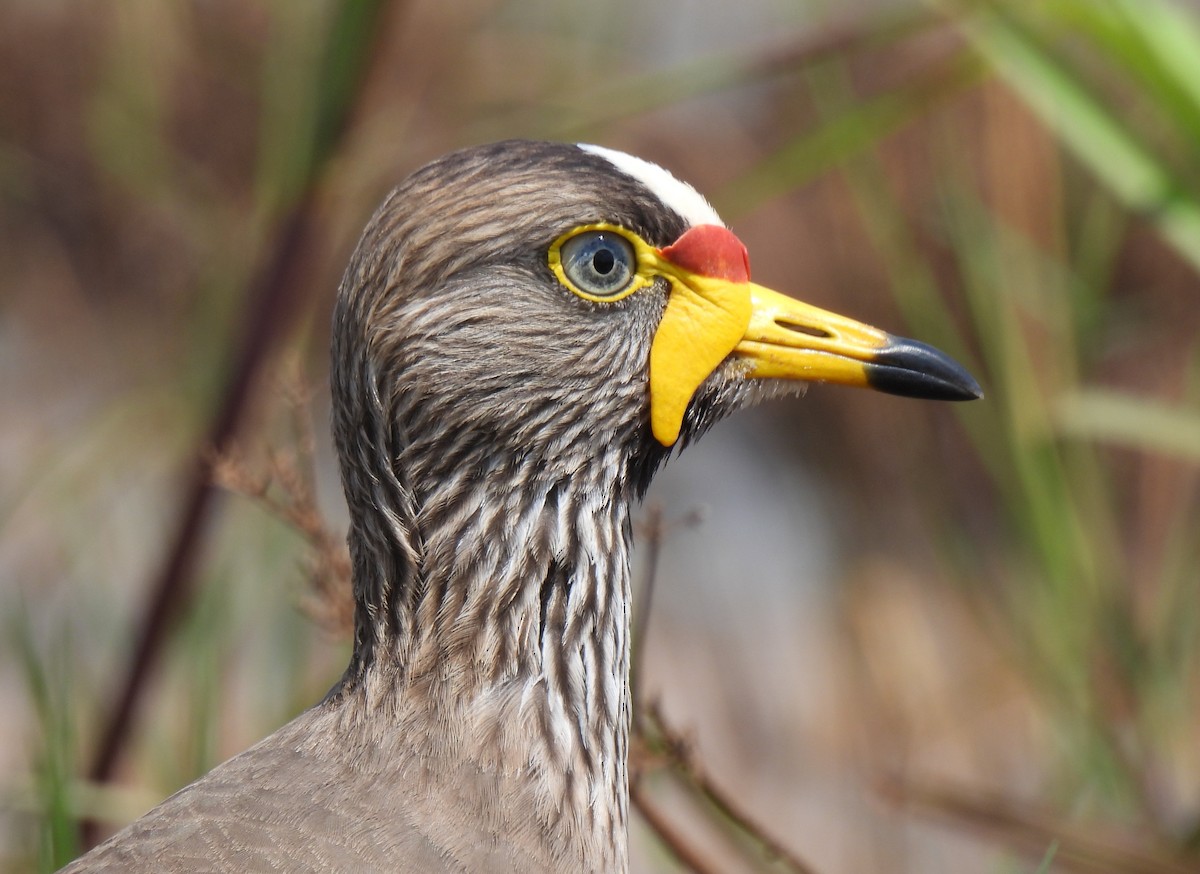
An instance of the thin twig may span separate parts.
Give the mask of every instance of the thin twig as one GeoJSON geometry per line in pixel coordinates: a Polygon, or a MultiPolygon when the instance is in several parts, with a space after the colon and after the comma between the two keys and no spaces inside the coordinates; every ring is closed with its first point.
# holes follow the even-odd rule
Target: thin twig
{"type": "Polygon", "coordinates": [[[776,839],[721,787],[716,784],[706,773],[695,756],[692,746],[682,735],[666,724],[657,705],[651,705],[649,720],[660,735],[667,754],[673,766],[672,772],[689,783],[724,817],[760,845],[765,854],[797,874],[816,874],[816,870],[776,839]]]}
{"type": "Polygon", "coordinates": [[[695,508],[670,522],[664,521],[664,512],[660,504],[652,503],[647,506],[645,518],[638,528],[638,539],[646,544],[644,577],[633,612],[632,647],[630,682],[632,705],[632,720],[636,726],[640,722],[643,696],[642,669],[645,659],[644,645],[647,638],[653,603],[653,598],[662,546],[668,536],[677,528],[691,528],[700,524],[704,517],[703,510],[695,508]]]}
{"type": "Polygon", "coordinates": [[[720,870],[699,854],[699,852],[675,827],[646,795],[640,785],[640,780],[631,780],[630,793],[630,800],[647,824],[667,847],[678,862],[697,874],[717,874],[720,870]]]}
{"type": "Polygon", "coordinates": [[[1109,874],[1116,871],[1125,874],[1187,874],[1198,870],[1196,857],[1182,857],[1178,850],[1137,847],[1112,834],[1085,831],[1080,825],[1056,821],[1052,816],[1031,811],[1010,801],[932,784],[921,784],[894,777],[879,780],[878,791],[885,800],[921,816],[938,816],[992,837],[1033,858],[1043,856],[1051,843],[1057,843],[1053,866],[1082,874],[1109,874]]]}
{"type": "Polygon", "coordinates": [[[291,448],[268,450],[265,464],[251,464],[233,449],[213,458],[214,481],[223,488],[247,498],[299,533],[309,548],[303,560],[309,585],[301,601],[301,608],[329,633],[340,638],[348,638],[353,632],[354,608],[351,580],[351,563],[345,538],[330,526],[317,504],[315,446],[309,394],[298,375],[285,381],[283,394],[290,416],[293,434],[291,448]]]}
{"type": "MultiPolygon", "coordinates": [[[[767,857],[777,861],[794,874],[816,874],[815,870],[772,837],[722,789],[711,781],[700,766],[685,738],[667,725],[656,701],[643,706],[641,676],[645,643],[662,545],[668,526],[664,524],[662,506],[653,503],[647,509],[641,532],[646,551],[646,569],[639,602],[635,611],[631,671],[634,749],[644,762],[631,769],[630,797],[649,825],[679,861],[697,871],[707,870],[707,864],[651,804],[641,787],[645,761],[652,761],[656,751],[665,753],[665,765],[691,789],[698,791],[717,812],[756,842],[767,857]],[[647,707],[651,715],[648,721],[642,717],[647,707]]],[[[678,525],[695,525],[701,518],[698,512],[690,512],[680,519],[678,525]]]]}
{"type": "Polygon", "coordinates": [[[635,725],[640,725],[642,692],[642,667],[645,661],[644,646],[646,640],[653,600],[653,595],[664,533],[663,522],[663,509],[659,503],[647,505],[642,534],[645,552],[645,569],[643,582],[633,614],[632,647],[630,674],[630,689],[632,709],[632,720],[635,725]]]}

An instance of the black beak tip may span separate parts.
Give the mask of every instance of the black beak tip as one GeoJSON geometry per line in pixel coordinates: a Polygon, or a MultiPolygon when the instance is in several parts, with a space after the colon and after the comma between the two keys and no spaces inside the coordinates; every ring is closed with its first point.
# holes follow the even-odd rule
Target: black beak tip
{"type": "Polygon", "coordinates": [[[983,392],[977,382],[964,367],[939,350],[921,342],[894,336],[866,366],[868,384],[871,388],[888,393],[922,399],[953,401],[975,400],[983,397],[983,392]]]}

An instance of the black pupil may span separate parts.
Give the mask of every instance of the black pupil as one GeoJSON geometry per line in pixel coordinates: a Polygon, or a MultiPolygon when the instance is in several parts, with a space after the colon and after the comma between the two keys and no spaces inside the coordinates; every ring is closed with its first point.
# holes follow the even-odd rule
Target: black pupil
{"type": "Polygon", "coordinates": [[[597,273],[601,275],[607,275],[615,268],[615,257],[612,251],[607,248],[603,248],[596,251],[593,257],[593,266],[597,273]]]}

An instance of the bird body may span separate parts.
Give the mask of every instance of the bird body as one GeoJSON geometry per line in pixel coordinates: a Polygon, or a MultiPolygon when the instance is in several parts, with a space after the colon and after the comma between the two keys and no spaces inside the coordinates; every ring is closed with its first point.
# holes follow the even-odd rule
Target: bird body
{"type": "Polygon", "coordinates": [[[669,454],[739,407],[825,379],[921,396],[964,399],[979,394],[971,378],[939,352],[793,301],[750,283],[746,251],[699,194],[654,164],[598,147],[514,141],[455,152],[415,172],[386,199],[365,230],[340,287],[333,330],[333,427],[350,514],[349,540],[356,607],[354,655],[344,676],[322,702],[255,746],[212,771],[64,870],[77,874],[107,871],[209,871],[620,872],[626,865],[631,509],[669,454]]]}
{"type": "Polygon", "coordinates": [[[400,707],[392,689],[383,693],[391,702],[324,702],[168,799],[121,834],[65,870],[94,872],[399,871],[619,871],[624,835],[610,815],[572,823],[561,818],[564,787],[541,780],[527,768],[530,755],[540,755],[521,736],[534,737],[532,701],[522,709],[519,692],[496,708],[493,695],[444,712],[435,728],[426,708],[400,707]],[[476,733],[479,715],[469,710],[486,709],[487,729],[476,733]],[[554,817],[543,819],[534,812],[554,810],[554,817]],[[506,750],[500,732],[512,742],[506,750]],[[503,730],[492,719],[506,719],[503,730]]]}

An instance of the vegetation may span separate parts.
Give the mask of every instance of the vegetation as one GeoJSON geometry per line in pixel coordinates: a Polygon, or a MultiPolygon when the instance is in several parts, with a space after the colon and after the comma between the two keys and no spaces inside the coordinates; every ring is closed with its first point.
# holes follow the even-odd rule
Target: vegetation
{"type": "MultiPolygon", "coordinates": [[[[988,398],[956,409],[824,390],[769,411],[776,444],[814,471],[830,498],[840,555],[825,610],[827,669],[757,650],[762,674],[826,671],[828,695],[784,727],[744,711],[732,758],[689,736],[699,713],[737,706],[720,695],[696,712],[655,703],[670,672],[656,669],[656,638],[682,634],[658,606],[648,634],[635,800],[651,827],[637,831],[639,860],[669,870],[1185,872],[1200,868],[1200,168],[1200,16],[1171,0],[1077,0],[832,4],[834,16],[769,3],[713,24],[624,4],[426,3],[197,3],[6,4],[0,11],[0,78],[13,84],[0,101],[0,446],[1,691],[7,713],[0,768],[0,867],[51,871],[78,852],[81,820],[121,824],[316,700],[344,665],[337,537],[342,509],[323,425],[324,400],[280,402],[284,371],[323,387],[329,302],[353,239],[391,180],[454,145],[514,135],[601,141],[659,160],[707,192],[751,248],[757,280],[941,346],[971,365],[988,398]],[[754,751],[767,729],[793,735],[804,774],[754,751]],[[124,724],[112,721],[136,652],[143,667],[124,724]],[[211,460],[224,458],[224,480],[258,501],[212,489],[211,460]],[[157,617],[145,605],[152,585],[165,592],[157,617]]],[[[664,523],[692,510],[670,506],[648,517],[650,557],[685,532],[664,523]]]]}

